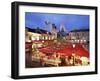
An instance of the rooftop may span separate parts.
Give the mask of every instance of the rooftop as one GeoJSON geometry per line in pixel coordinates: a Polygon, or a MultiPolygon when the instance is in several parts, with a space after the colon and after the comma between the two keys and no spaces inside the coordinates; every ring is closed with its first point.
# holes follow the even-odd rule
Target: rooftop
{"type": "Polygon", "coordinates": [[[89,29],[77,29],[70,31],[71,32],[82,32],[89,31],[89,29]]]}
{"type": "Polygon", "coordinates": [[[26,27],[27,30],[34,33],[45,34],[47,34],[47,33],[48,32],[49,35],[50,33],[51,35],[51,33],[47,31],[46,30],[41,29],[37,28],[38,29],[33,29],[26,27]]]}

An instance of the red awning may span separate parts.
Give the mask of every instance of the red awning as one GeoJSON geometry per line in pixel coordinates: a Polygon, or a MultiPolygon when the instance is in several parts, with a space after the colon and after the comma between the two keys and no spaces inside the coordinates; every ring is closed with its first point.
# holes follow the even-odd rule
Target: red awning
{"type": "Polygon", "coordinates": [[[49,47],[47,47],[39,49],[39,51],[44,53],[47,54],[52,54],[56,51],[54,49],[49,47]]]}
{"type": "Polygon", "coordinates": [[[89,57],[89,53],[88,50],[85,49],[82,45],[78,44],[77,43],[73,49],[73,47],[71,43],[70,45],[66,45],[62,47],[59,49],[57,49],[53,47],[47,47],[39,49],[39,51],[40,51],[46,54],[53,54],[54,52],[58,53],[62,55],[69,56],[73,55],[71,54],[73,53],[77,55],[83,57],[81,56],[89,57]]]}
{"type": "Polygon", "coordinates": [[[58,50],[57,49],[57,53],[60,53],[61,55],[70,56],[73,52],[73,48],[71,47],[66,47],[68,46],[62,48],[58,50]]]}
{"type": "Polygon", "coordinates": [[[80,56],[82,56],[89,57],[89,51],[82,46],[83,45],[77,44],[74,49],[75,53],[80,56]]]}
{"type": "Polygon", "coordinates": [[[57,50],[57,53],[61,53],[61,54],[69,56],[73,54],[71,53],[75,53],[77,55],[83,57],[81,56],[89,57],[89,53],[88,50],[85,49],[82,45],[78,44],[76,44],[74,49],[72,46],[73,45],[67,45],[61,49],[57,50]]]}

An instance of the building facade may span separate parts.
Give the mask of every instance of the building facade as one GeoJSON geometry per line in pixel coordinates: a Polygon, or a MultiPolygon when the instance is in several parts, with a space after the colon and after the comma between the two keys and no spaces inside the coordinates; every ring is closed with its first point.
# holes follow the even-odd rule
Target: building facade
{"type": "Polygon", "coordinates": [[[69,32],[66,38],[70,40],[70,42],[75,43],[88,43],[89,41],[89,29],[81,29],[77,30],[74,30],[69,32]]]}

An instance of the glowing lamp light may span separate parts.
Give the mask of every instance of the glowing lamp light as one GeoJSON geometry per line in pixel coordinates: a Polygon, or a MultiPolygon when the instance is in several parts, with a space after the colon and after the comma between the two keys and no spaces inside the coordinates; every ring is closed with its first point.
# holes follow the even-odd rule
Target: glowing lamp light
{"type": "Polygon", "coordinates": [[[86,40],[83,41],[86,42],[86,40]]]}
{"type": "Polygon", "coordinates": [[[75,48],[75,44],[73,44],[73,48],[75,48]]]}
{"type": "Polygon", "coordinates": [[[77,41],[76,39],[75,42],[77,41]]]}
{"type": "Polygon", "coordinates": [[[82,39],[81,42],[83,41],[82,39]]]}
{"type": "Polygon", "coordinates": [[[43,43],[45,42],[43,41],[42,41],[43,43]]]}
{"type": "Polygon", "coordinates": [[[30,38],[34,41],[35,40],[34,37],[30,38]]]}
{"type": "Polygon", "coordinates": [[[79,40],[76,41],[79,43],[79,40]]]}
{"type": "Polygon", "coordinates": [[[37,42],[39,39],[40,38],[37,38],[37,42]]]}

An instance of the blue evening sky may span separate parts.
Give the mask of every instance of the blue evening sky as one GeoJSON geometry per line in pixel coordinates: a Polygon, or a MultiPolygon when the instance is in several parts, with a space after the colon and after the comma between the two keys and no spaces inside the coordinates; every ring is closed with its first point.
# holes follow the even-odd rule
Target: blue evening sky
{"type": "Polygon", "coordinates": [[[39,27],[40,29],[44,29],[46,27],[45,22],[45,21],[49,21],[50,23],[54,23],[57,27],[58,31],[60,28],[61,24],[63,24],[68,32],[69,31],[70,31],[74,29],[80,29],[84,28],[89,29],[89,15],[84,15],[70,14],[61,14],[47,13],[39,13],[29,12],[25,12],[25,26],[31,28],[35,28],[39,27]]]}

